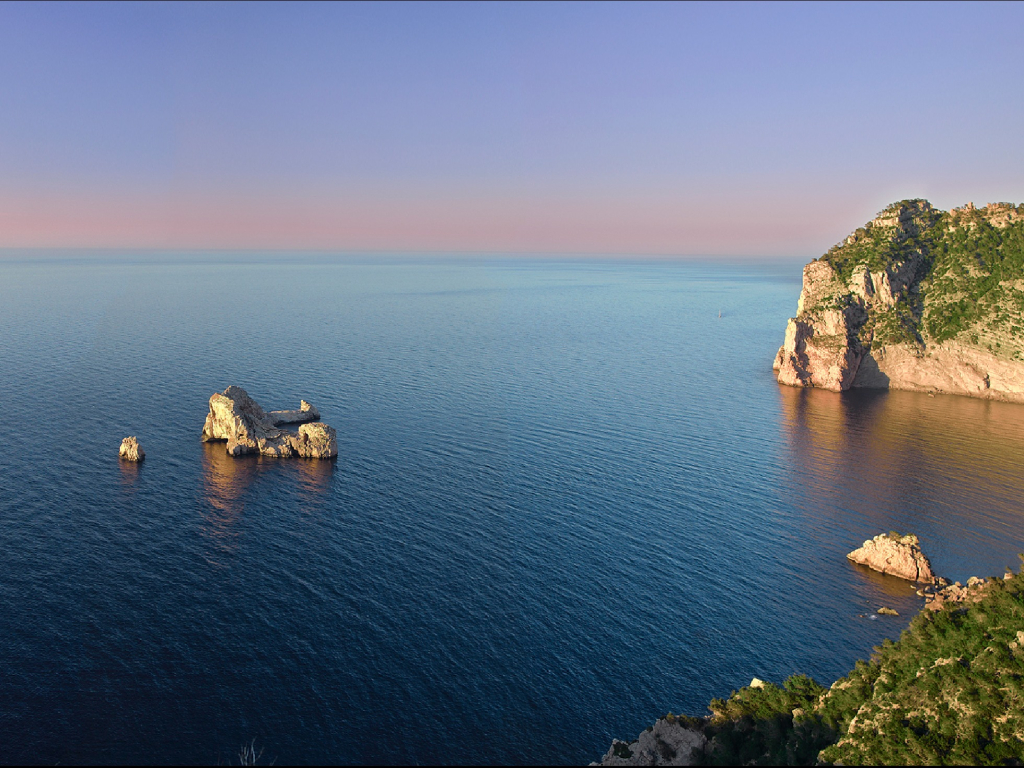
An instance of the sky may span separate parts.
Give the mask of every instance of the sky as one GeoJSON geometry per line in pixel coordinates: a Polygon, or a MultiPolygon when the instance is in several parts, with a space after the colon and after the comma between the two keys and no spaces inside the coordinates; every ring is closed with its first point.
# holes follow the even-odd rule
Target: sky
{"type": "Polygon", "coordinates": [[[239,248],[368,251],[583,253],[702,256],[817,256],[893,200],[923,196],[942,208],[999,201],[1024,202],[1024,3],[886,3],[602,3],[24,4],[0,3],[0,248],[239,248]]]}

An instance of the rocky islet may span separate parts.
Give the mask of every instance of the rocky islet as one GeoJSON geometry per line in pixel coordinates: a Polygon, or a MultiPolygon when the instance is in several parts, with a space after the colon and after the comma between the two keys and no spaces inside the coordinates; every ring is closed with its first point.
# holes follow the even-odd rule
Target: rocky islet
{"type": "Polygon", "coordinates": [[[145,452],[142,448],[136,436],[131,436],[123,438],[119,450],[119,457],[122,461],[133,462],[142,462],[145,458],[145,452]]]}
{"type": "Polygon", "coordinates": [[[319,422],[320,415],[315,407],[303,400],[298,410],[273,411],[267,412],[240,387],[230,386],[221,393],[214,393],[209,400],[209,411],[201,435],[203,442],[225,441],[227,454],[235,457],[252,454],[274,457],[333,458],[338,455],[336,433],[332,427],[319,422]],[[282,425],[300,423],[297,433],[282,429],[282,425]]]}

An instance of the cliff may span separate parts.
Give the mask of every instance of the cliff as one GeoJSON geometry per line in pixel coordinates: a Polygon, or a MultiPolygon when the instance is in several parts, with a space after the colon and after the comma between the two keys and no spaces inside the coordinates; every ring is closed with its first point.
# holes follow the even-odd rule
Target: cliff
{"type": "Polygon", "coordinates": [[[839,391],[855,387],[915,390],[1024,402],[1024,207],[1001,202],[978,209],[972,204],[945,213],[924,200],[907,200],[892,204],[871,221],[805,267],[796,317],[790,319],[774,365],[780,383],[796,386],[813,386],[839,391]]]}

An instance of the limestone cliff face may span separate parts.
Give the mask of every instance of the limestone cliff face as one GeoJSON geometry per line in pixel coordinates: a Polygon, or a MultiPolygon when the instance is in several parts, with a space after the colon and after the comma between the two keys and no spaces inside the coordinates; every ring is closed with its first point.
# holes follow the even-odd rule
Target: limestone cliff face
{"type": "Polygon", "coordinates": [[[1024,402],[1024,207],[997,203],[978,210],[972,205],[945,213],[934,208],[925,200],[895,203],[822,257],[805,266],[796,317],[790,319],[774,364],[780,383],[841,391],[854,387],[906,389],[1024,402]]]}

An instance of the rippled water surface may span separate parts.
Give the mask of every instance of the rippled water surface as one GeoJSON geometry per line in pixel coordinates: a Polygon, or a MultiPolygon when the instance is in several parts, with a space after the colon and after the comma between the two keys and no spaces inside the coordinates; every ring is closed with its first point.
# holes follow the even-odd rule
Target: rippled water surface
{"type": "Polygon", "coordinates": [[[867,537],[890,529],[917,532],[937,571],[955,579],[1001,573],[1024,547],[1024,406],[904,393],[835,394],[779,388],[769,367],[799,293],[800,268],[680,263],[291,259],[243,255],[178,263],[170,257],[0,261],[0,398],[9,421],[0,467],[0,756],[3,762],[237,762],[239,747],[253,741],[278,762],[587,762],[604,754],[612,737],[631,738],[667,710],[701,714],[709,700],[759,677],[777,680],[800,670],[828,685],[884,637],[896,637],[921,602],[907,584],[851,566],[843,556],[867,537]],[[241,384],[266,408],[290,408],[307,398],[338,431],[338,461],[233,459],[198,438],[211,392],[241,384]],[[117,446],[129,434],[138,435],[148,458],[139,468],[118,463],[117,446]],[[899,609],[900,618],[871,617],[881,604],[899,609]]]}

